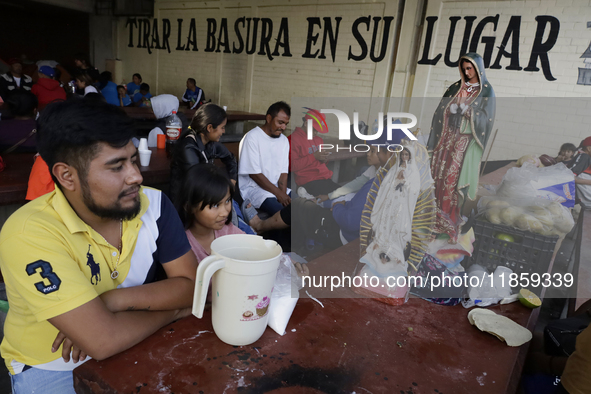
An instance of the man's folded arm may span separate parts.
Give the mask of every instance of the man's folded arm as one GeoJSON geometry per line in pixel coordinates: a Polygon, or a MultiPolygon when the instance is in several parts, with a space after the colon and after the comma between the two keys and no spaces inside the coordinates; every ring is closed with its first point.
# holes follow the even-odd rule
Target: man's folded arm
{"type": "Polygon", "coordinates": [[[61,315],[49,319],[50,323],[60,331],[85,353],[95,359],[101,360],[121,352],[135,345],[165,325],[189,314],[188,309],[151,312],[110,312],[100,298],[96,298],[86,303],[61,315]]]}

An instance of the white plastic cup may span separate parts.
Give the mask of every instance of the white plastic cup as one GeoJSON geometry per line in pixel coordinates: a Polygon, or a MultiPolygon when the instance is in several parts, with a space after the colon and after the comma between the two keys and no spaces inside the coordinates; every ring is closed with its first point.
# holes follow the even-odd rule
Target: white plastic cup
{"type": "Polygon", "coordinates": [[[227,111],[227,106],[223,106],[224,111],[227,111]]]}
{"type": "Polygon", "coordinates": [[[148,142],[147,138],[141,138],[139,144],[138,150],[148,150],[148,142]]]}
{"type": "Polygon", "coordinates": [[[144,149],[139,149],[139,153],[140,161],[141,166],[145,166],[144,167],[149,165],[152,152],[152,151],[147,149],[143,150],[144,149]]]}

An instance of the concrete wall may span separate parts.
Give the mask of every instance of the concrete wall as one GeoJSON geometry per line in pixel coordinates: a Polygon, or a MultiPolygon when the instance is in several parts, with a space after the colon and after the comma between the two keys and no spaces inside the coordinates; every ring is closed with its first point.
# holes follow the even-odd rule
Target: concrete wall
{"type": "Polygon", "coordinates": [[[271,102],[299,97],[383,97],[377,106],[372,104],[366,121],[371,124],[378,110],[412,110],[419,119],[419,129],[429,131],[433,107],[449,85],[459,79],[458,68],[452,63],[458,59],[463,47],[466,52],[472,46],[488,60],[487,75],[499,99],[495,126],[499,131],[490,153],[490,160],[513,159],[527,153],[555,153],[561,143],[569,142],[577,143],[589,134],[586,114],[591,106],[581,98],[591,97],[591,86],[578,83],[579,68],[586,68],[582,56],[591,41],[591,28],[586,27],[591,18],[590,0],[456,1],[431,0],[366,2],[352,0],[338,1],[270,0],[253,2],[156,0],[154,18],[119,18],[116,30],[115,56],[122,60],[125,81],[129,81],[133,73],[140,72],[154,94],[171,93],[181,97],[187,77],[194,77],[208,99],[230,109],[263,112],[271,102]],[[326,21],[330,20],[333,32],[340,17],[338,39],[332,56],[329,36],[324,34],[326,21]],[[370,49],[376,20],[378,19],[374,54],[358,61],[353,57],[362,53],[362,41],[370,49]],[[383,57],[376,58],[380,51],[385,17],[391,22],[383,57]],[[566,98],[555,102],[529,102],[529,97],[566,98]],[[260,43],[263,30],[269,31],[269,51],[260,43]],[[253,48],[252,27],[258,17],[257,38],[253,48]],[[282,22],[288,25],[289,42],[281,32],[282,22]],[[234,30],[239,29],[245,47],[240,51],[240,39],[234,30]],[[453,19],[456,31],[448,40],[453,19]],[[319,25],[310,25],[311,18],[319,18],[319,25]],[[168,35],[168,45],[164,48],[163,37],[168,35]],[[515,107],[518,98],[524,107],[515,107]],[[481,24],[479,38],[474,34],[481,24]],[[537,112],[527,112],[537,105],[537,112]]]}
{"type": "Polygon", "coordinates": [[[48,4],[61,7],[83,12],[90,13],[94,12],[94,0],[35,0],[36,2],[48,4]]]}
{"type": "Polygon", "coordinates": [[[114,55],[114,50],[116,43],[114,32],[117,28],[117,20],[110,16],[101,16],[91,15],[89,19],[90,41],[90,58],[94,65],[101,71],[105,71],[105,59],[112,59],[114,55]]]}
{"type": "MultiPolygon", "coordinates": [[[[145,21],[119,19],[119,45],[117,55],[123,62],[125,75],[128,81],[138,71],[155,93],[170,93],[181,96],[185,88],[186,77],[194,77],[208,99],[232,109],[262,112],[275,100],[289,100],[293,97],[366,97],[387,95],[390,79],[398,5],[397,1],[387,2],[363,3],[356,1],[326,1],[322,2],[298,1],[260,1],[253,6],[238,2],[191,2],[157,1],[155,7],[155,19],[149,20],[151,32],[157,19],[159,35],[163,37],[164,19],[170,20],[170,49],[138,48],[138,30],[145,31],[145,21]],[[363,61],[348,60],[350,46],[353,54],[359,55],[362,51],[352,31],[352,25],[357,18],[369,15],[373,18],[389,16],[391,20],[387,46],[381,61],[373,61],[368,54],[363,61]],[[332,31],[336,30],[337,18],[341,18],[334,60],[331,55],[329,34],[324,41],[325,17],[331,21],[332,31]],[[308,18],[319,18],[321,26],[315,25],[311,37],[318,35],[315,43],[310,43],[310,54],[316,54],[315,58],[305,57],[308,33],[308,18]],[[214,52],[208,52],[208,18],[216,21],[214,52]],[[272,22],[271,38],[269,42],[270,55],[260,43],[264,23],[269,31],[268,21],[272,22]],[[229,47],[218,46],[223,17],[227,21],[229,47]],[[289,50],[276,44],[288,42],[280,32],[282,21],[287,24],[289,36],[289,50]],[[196,48],[187,42],[193,18],[195,25],[196,48]],[[257,37],[254,48],[252,38],[253,18],[258,18],[257,37]],[[139,23],[141,28],[134,27],[132,47],[130,47],[130,23],[139,23]],[[240,41],[235,31],[237,23],[245,48],[239,54],[240,41]],[[180,48],[178,44],[179,24],[177,19],[182,19],[180,48]],[[248,18],[251,25],[247,43],[248,18]]],[[[370,46],[374,25],[372,18],[369,30],[364,24],[360,30],[361,39],[370,46]]],[[[382,18],[378,24],[375,55],[379,52],[384,22],[382,18]]],[[[147,41],[151,43],[153,34],[149,34],[147,41]]]]}
{"type": "MultiPolygon", "coordinates": [[[[486,24],[478,41],[477,53],[490,53],[490,64],[486,74],[497,95],[497,114],[494,127],[499,129],[494,145],[489,147],[491,160],[515,159],[527,153],[542,154],[556,154],[560,145],[566,142],[578,143],[591,134],[589,126],[591,102],[591,86],[578,84],[579,68],[586,68],[582,55],[591,44],[591,28],[586,27],[591,18],[590,0],[534,0],[530,1],[429,1],[425,19],[436,17],[427,59],[431,60],[442,54],[436,65],[418,64],[413,90],[414,102],[424,97],[440,97],[448,86],[459,79],[458,68],[445,65],[446,50],[450,34],[451,18],[461,17],[457,22],[448,57],[450,61],[458,60],[461,49],[468,17],[475,17],[468,39],[470,50],[477,25],[486,17],[498,17],[496,32],[493,22],[486,24]],[[549,50],[544,49],[542,57],[547,56],[548,62],[545,70],[535,50],[536,43],[548,43],[549,50]],[[507,53],[498,58],[505,36],[509,36],[503,49],[507,53]],[[534,64],[538,71],[533,71],[530,65],[532,57],[537,60],[534,64]],[[487,51],[487,40],[491,49],[487,51]],[[544,100],[538,98],[552,98],[544,100]]],[[[419,53],[419,62],[423,57],[428,27],[425,21],[419,53]]],[[[423,124],[423,130],[429,130],[428,125],[423,124]]]]}

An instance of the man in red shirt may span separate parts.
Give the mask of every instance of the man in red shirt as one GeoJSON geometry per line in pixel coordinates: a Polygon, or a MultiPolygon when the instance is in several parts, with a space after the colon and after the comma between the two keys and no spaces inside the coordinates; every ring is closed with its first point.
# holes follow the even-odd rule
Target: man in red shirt
{"type": "Polygon", "coordinates": [[[314,109],[304,108],[308,110],[305,114],[302,127],[297,127],[293,133],[288,137],[291,145],[290,150],[290,160],[291,170],[295,176],[295,181],[298,186],[298,196],[305,198],[315,197],[327,194],[340,187],[337,183],[333,182],[331,178],[333,173],[327,167],[325,163],[328,162],[329,152],[319,150],[323,140],[318,134],[323,134],[328,133],[328,129],[325,118],[325,115],[314,109]],[[307,125],[308,119],[312,120],[313,130],[313,140],[307,139],[307,125]]]}
{"type": "Polygon", "coordinates": [[[60,85],[59,81],[54,80],[55,70],[49,66],[41,66],[38,71],[39,77],[37,83],[33,86],[31,91],[37,97],[39,104],[39,110],[41,110],[48,104],[56,100],[66,100],[66,92],[60,85]]]}

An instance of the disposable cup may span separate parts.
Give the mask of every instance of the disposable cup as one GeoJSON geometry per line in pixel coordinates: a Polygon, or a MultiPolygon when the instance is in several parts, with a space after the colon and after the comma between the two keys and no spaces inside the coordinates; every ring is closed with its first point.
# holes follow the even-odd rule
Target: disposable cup
{"type": "Polygon", "coordinates": [[[164,134],[158,134],[157,137],[157,148],[160,149],[165,149],[166,143],[166,135],[164,134]]]}
{"type": "Polygon", "coordinates": [[[145,167],[149,165],[152,152],[151,150],[139,150],[140,164],[145,167]]]}
{"type": "Polygon", "coordinates": [[[140,141],[138,149],[141,150],[148,150],[148,143],[147,138],[141,138],[140,141]]]}

